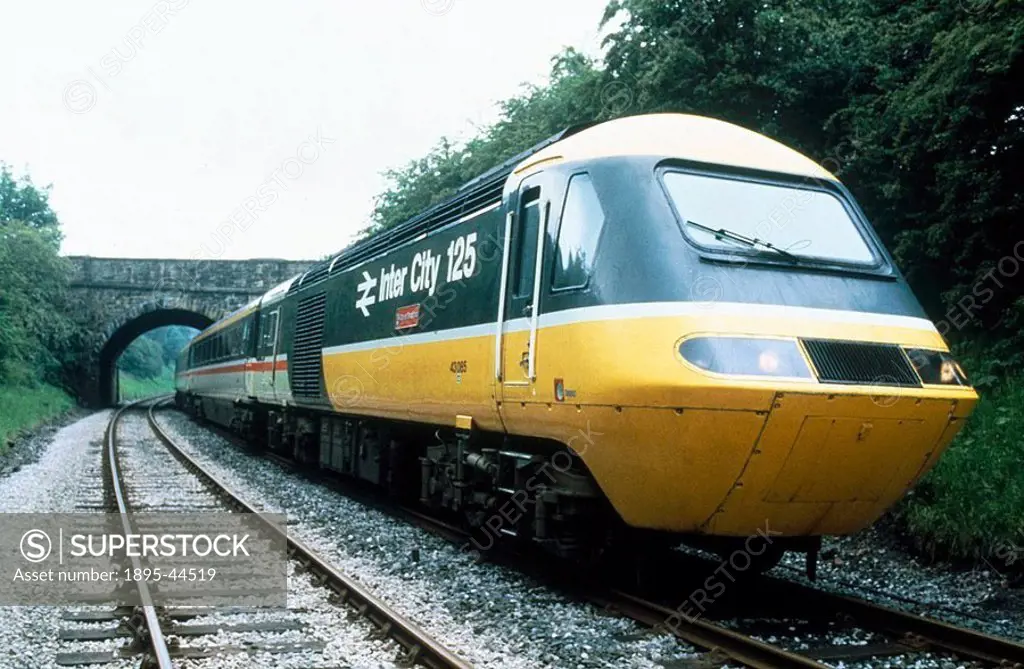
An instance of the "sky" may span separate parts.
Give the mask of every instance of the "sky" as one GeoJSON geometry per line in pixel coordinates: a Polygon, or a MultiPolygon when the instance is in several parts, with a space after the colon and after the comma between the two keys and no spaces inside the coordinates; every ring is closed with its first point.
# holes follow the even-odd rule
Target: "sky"
{"type": "Polygon", "coordinates": [[[52,184],[51,204],[64,226],[63,254],[119,257],[318,259],[343,247],[369,222],[374,198],[387,184],[380,173],[422,156],[444,136],[462,141],[496,118],[496,102],[516,94],[523,82],[543,83],[553,58],[565,45],[599,56],[598,24],[607,0],[411,0],[270,2],[266,0],[35,0],[5,9],[0,32],[0,158],[18,174],[27,171],[37,185],[52,184]]]}

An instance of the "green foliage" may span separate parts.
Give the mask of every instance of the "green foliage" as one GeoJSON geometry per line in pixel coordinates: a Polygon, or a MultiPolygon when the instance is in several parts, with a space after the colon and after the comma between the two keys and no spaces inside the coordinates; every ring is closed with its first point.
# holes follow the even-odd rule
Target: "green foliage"
{"type": "Polygon", "coordinates": [[[919,548],[938,557],[987,557],[1000,554],[1008,546],[1017,545],[1024,541],[1024,458],[1024,417],[1020,410],[1024,403],[1024,377],[1016,376],[1006,381],[999,390],[983,397],[963,432],[897,512],[897,517],[906,527],[919,548]]]}
{"type": "Polygon", "coordinates": [[[165,366],[163,356],[164,352],[162,346],[153,339],[147,336],[140,336],[128,346],[118,359],[117,364],[118,369],[128,373],[135,377],[142,379],[152,379],[158,377],[162,372],[165,366]]]}
{"type": "Polygon", "coordinates": [[[38,231],[55,248],[59,245],[61,238],[58,219],[49,204],[49,195],[50,187],[37,188],[27,175],[19,179],[15,178],[9,167],[0,161],[0,229],[12,222],[19,222],[38,231]]]}
{"type": "Polygon", "coordinates": [[[8,385],[0,385],[0,451],[1,455],[6,449],[8,444],[20,431],[31,429],[69,410],[73,405],[73,400],[63,391],[51,385],[39,385],[27,387],[8,385]]]}
{"type": "Polygon", "coordinates": [[[1014,248],[1024,237],[1021,221],[1024,210],[1017,174],[1024,158],[1024,89],[1024,14],[1020,0],[995,0],[983,3],[868,3],[876,28],[865,59],[872,68],[871,85],[852,100],[834,127],[860,141],[857,158],[849,167],[849,177],[881,233],[894,244],[894,254],[931,314],[955,333],[987,341],[1006,340],[1020,344],[1021,291],[1024,275],[1016,266],[1024,256],[1024,245],[1014,248]]]}
{"type": "Polygon", "coordinates": [[[41,382],[58,383],[64,358],[75,336],[75,327],[66,310],[67,267],[65,261],[58,257],[51,238],[43,231],[16,221],[5,221],[0,229],[0,351],[0,384],[30,385],[41,382]]]}
{"type": "Polygon", "coordinates": [[[149,331],[141,336],[151,340],[160,347],[161,351],[162,364],[173,366],[178,354],[193,337],[199,332],[195,328],[181,326],[168,326],[149,331]]]}
{"type": "Polygon", "coordinates": [[[856,0],[813,2],[727,0],[665,3],[654,0],[617,0],[608,5],[604,21],[623,20],[620,28],[607,36],[607,79],[631,90],[634,103],[622,112],[674,111],[709,115],[761,131],[820,157],[829,143],[825,122],[847,102],[847,88],[857,80],[864,50],[873,36],[874,26],[856,9],[867,3],[856,0]]]}
{"type": "Polygon", "coordinates": [[[159,374],[151,378],[140,378],[119,369],[119,396],[122,401],[129,401],[174,393],[174,372],[172,366],[166,366],[161,369],[159,374]]]}
{"type": "Polygon", "coordinates": [[[174,368],[178,352],[199,332],[193,328],[178,326],[169,326],[152,330],[141,335],[128,346],[117,361],[120,400],[129,400],[174,393],[174,368]]]}

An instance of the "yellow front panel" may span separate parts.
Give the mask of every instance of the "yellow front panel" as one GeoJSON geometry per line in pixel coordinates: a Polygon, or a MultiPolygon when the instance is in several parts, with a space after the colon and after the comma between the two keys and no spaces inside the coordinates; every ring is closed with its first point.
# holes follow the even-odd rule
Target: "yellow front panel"
{"type": "MultiPolygon", "coordinates": [[[[901,442],[920,443],[925,424],[919,420],[847,418],[832,416],[805,416],[801,428],[764,500],[768,502],[829,502],[878,501],[896,472],[877,468],[879,463],[884,463],[891,449],[901,442]],[[832,462],[842,462],[848,474],[836,480],[829,480],[813,474],[829,467],[832,462]]],[[[774,426],[778,411],[772,413],[774,426]]]]}
{"type": "Polygon", "coordinates": [[[757,452],[705,528],[710,533],[743,534],[749,526],[769,520],[773,528],[788,534],[840,534],[855,531],[873,521],[909,489],[925,464],[937,450],[957,403],[947,400],[901,397],[892,402],[867,395],[817,395],[788,393],[779,395],[757,446],[757,452]]]}

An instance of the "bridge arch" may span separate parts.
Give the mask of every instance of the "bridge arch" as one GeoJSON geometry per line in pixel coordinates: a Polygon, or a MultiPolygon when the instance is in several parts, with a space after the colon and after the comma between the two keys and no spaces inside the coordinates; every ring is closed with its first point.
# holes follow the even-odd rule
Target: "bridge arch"
{"type": "Polygon", "coordinates": [[[178,325],[203,330],[218,319],[221,314],[207,313],[192,306],[156,304],[143,304],[124,318],[120,323],[113,325],[97,355],[98,365],[99,402],[105,406],[115,405],[118,399],[118,379],[116,363],[119,357],[134,340],[147,332],[161,327],[178,325]]]}

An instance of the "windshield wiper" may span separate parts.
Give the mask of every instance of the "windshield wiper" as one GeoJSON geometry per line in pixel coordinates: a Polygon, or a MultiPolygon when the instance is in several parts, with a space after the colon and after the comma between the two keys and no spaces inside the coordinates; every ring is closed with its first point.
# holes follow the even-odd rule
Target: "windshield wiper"
{"type": "Polygon", "coordinates": [[[756,238],[750,238],[736,232],[723,228],[715,229],[697,222],[690,220],[686,220],[687,224],[712,234],[718,239],[727,239],[738,242],[751,248],[762,248],[767,249],[781,256],[794,263],[799,263],[800,260],[798,256],[767,241],[756,238]]]}

